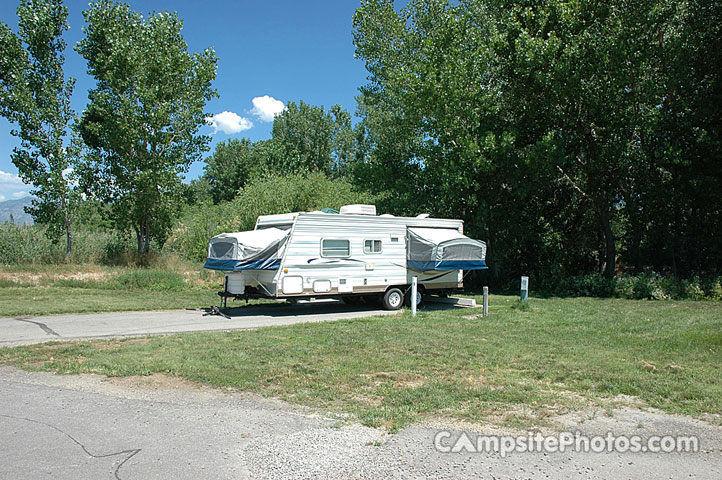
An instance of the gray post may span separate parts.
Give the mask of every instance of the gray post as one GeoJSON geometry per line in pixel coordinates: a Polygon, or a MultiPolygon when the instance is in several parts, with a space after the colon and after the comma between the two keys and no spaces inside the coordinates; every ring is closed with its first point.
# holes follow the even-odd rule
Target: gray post
{"type": "Polygon", "coordinates": [[[529,277],[527,276],[522,276],[521,279],[521,301],[525,303],[528,299],[529,281],[529,277]]]}
{"type": "Polygon", "coordinates": [[[412,316],[416,316],[417,306],[417,301],[416,303],[417,297],[418,288],[417,284],[418,280],[416,276],[414,276],[413,278],[412,276],[411,293],[411,306],[412,316]]]}
{"type": "Polygon", "coordinates": [[[489,291],[487,286],[483,286],[483,307],[482,314],[485,318],[488,314],[488,293],[489,291]]]}

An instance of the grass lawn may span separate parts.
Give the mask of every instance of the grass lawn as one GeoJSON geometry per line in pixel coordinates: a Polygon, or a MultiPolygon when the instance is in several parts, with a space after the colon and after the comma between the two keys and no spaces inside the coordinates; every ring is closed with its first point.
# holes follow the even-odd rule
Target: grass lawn
{"type": "Polygon", "coordinates": [[[200,270],[196,265],[179,265],[175,269],[161,268],[140,269],[142,268],[68,265],[28,265],[17,267],[0,267],[0,316],[28,316],[67,313],[175,309],[206,307],[219,302],[217,293],[222,284],[222,276],[213,272],[200,270]]]}
{"type": "Polygon", "coordinates": [[[14,288],[2,287],[0,291],[0,316],[31,316],[67,313],[161,310],[206,307],[219,302],[215,291],[206,290],[178,291],[151,291],[96,288],[51,287],[43,288],[14,288]]]}
{"type": "Polygon", "coordinates": [[[91,372],[114,376],[146,375],[158,372],[183,377],[214,386],[246,390],[340,413],[350,413],[367,425],[396,429],[425,419],[450,418],[473,422],[492,422],[521,427],[543,425],[547,416],[591,405],[607,406],[631,396],[646,405],[672,412],[698,416],[722,413],[722,304],[715,302],[669,302],[610,299],[533,299],[522,309],[512,297],[492,296],[490,317],[476,317],[478,310],[465,309],[423,312],[413,319],[408,312],[395,316],[267,328],[251,331],[197,333],[139,339],[50,344],[0,350],[0,362],[25,368],[70,373],[91,372]]]}

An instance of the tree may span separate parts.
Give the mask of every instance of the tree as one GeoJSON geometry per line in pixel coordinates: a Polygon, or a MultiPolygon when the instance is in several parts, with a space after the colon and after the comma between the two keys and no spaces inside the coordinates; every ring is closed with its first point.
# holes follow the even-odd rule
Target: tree
{"type": "Polygon", "coordinates": [[[346,177],[356,149],[355,141],[356,137],[351,122],[351,115],[338,104],[331,107],[330,112],[333,118],[332,146],[333,172],[336,177],[346,177]]]}
{"type": "Polygon", "coordinates": [[[176,13],[160,12],[145,17],[131,10],[127,4],[101,0],[83,12],[87,25],[83,28],[86,36],[75,48],[88,61],[88,73],[95,78],[97,86],[89,92],[89,104],[83,115],[80,127],[83,139],[91,150],[82,169],[85,187],[93,194],[110,203],[114,223],[118,228],[135,230],[139,253],[148,253],[150,238],[163,242],[182,203],[181,174],[208,149],[209,137],[197,133],[204,122],[205,103],[218,94],[211,84],[215,78],[217,58],[212,49],[191,54],[181,33],[183,24],[176,13]]]}
{"type": "Polygon", "coordinates": [[[352,155],[353,149],[353,133],[349,114],[338,105],[334,105],[328,113],[322,106],[316,106],[300,101],[299,103],[289,102],[285,110],[275,117],[272,129],[272,139],[283,151],[279,164],[274,166],[287,172],[312,171],[320,171],[330,175],[340,176],[346,171],[346,164],[352,155]]]}
{"type": "MultiPolygon", "coordinates": [[[[655,40],[665,21],[666,10],[652,1],[634,2],[626,0],[602,2],[467,0],[459,2],[440,0],[416,0],[397,13],[392,0],[366,0],[354,15],[354,39],[358,56],[365,60],[371,83],[361,88],[360,109],[373,148],[356,170],[364,172],[378,188],[395,191],[401,178],[403,206],[423,207],[441,215],[452,213],[467,220],[467,228],[483,230],[493,256],[497,245],[519,267],[537,268],[547,257],[538,252],[557,252],[561,264],[589,264],[560,247],[578,241],[596,243],[599,254],[598,268],[607,275],[614,275],[617,252],[616,226],[631,186],[629,179],[635,165],[646,161],[641,141],[645,120],[659,99],[654,78],[658,70],[653,61],[660,51],[655,40]],[[596,223],[596,229],[576,236],[574,226],[589,226],[590,215],[596,223]],[[570,228],[569,217],[578,220],[570,228]]],[[[584,243],[574,252],[587,252],[584,243]]]]}
{"type": "Polygon", "coordinates": [[[654,1],[582,2],[571,4],[561,1],[540,2],[531,7],[525,2],[490,1],[487,10],[494,19],[498,34],[491,43],[497,55],[500,76],[509,87],[503,94],[503,101],[520,129],[528,135],[518,139],[530,146],[545,146],[546,155],[537,157],[537,161],[548,162],[578,193],[577,201],[595,213],[602,242],[600,267],[606,276],[614,276],[617,252],[617,241],[613,226],[620,207],[629,191],[631,175],[635,164],[646,162],[641,143],[642,129],[648,112],[659,98],[655,89],[653,60],[660,46],[655,42],[662,24],[664,9],[659,9],[654,1]]]}
{"type": "Polygon", "coordinates": [[[214,203],[232,200],[238,192],[239,188],[243,187],[251,177],[259,171],[260,165],[253,153],[253,144],[245,138],[240,140],[236,139],[218,143],[213,155],[206,159],[206,165],[204,169],[204,176],[210,184],[210,192],[214,203]]]}
{"type": "Polygon", "coordinates": [[[675,274],[718,273],[722,270],[722,197],[718,194],[722,189],[722,62],[722,3],[712,0],[674,2],[668,7],[671,25],[677,27],[660,30],[656,43],[661,49],[657,59],[660,96],[643,137],[644,150],[650,160],[635,171],[635,195],[629,198],[628,207],[630,237],[627,242],[626,258],[638,265],[649,265],[659,269],[667,267],[675,274]]]}
{"type": "Polygon", "coordinates": [[[47,234],[54,240],[66,235],[66,258],[70,257],[72,250],[72,226],[74,214],[79,194],[74,187],[73,165],[78,153],[78,144],[73,141],[68,142],[69,126],[75,117],[70,102],[75,82],[73,78],[65,79],[63,70],[65,43],[61,38],[64,31],[68,29],[67,18],[68,12],[61,0],[22,0],[18,9],[19,29],[17,36],[5,23],[0,23],[0,48],[3,52],[0,58],[0,113],[20,128],[10,131],[22,141],[11,153],[12,162],[18,168],[20,179],[34,187],[31,193],[35,198],[26,210],[38,222],[48,225],[47,234]]]}

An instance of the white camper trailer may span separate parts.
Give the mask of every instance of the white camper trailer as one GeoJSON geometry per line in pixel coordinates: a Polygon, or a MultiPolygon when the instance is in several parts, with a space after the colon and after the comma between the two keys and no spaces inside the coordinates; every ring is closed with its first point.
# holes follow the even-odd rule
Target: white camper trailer
{"type": "Polygon", "coordinates": [[[283,299],[334,297],[349,302],[365,297],[377,297],[387,309],[399,309],[404,302],[413,276],[418,277],[419,293],[416,300],[420,302],[421,294],[446,292],[463,286],[463,271],[485,269],[486,243],[463,236],[463,220],[429,218],[428,214],[415,217],[377,216],[373,205],[350,205],[341,208],[340,213],[304,212],[260,216],[253,231],[220,234],[210,240],[205,268],[226,271],[225,291],[221,295],[238,298],[261,297],[283,299]]]}

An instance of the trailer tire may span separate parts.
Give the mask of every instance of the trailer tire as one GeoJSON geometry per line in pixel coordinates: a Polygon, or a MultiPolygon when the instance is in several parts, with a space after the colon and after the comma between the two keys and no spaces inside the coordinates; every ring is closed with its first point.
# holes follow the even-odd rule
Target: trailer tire
{"type": "Polygon", "coordinates": [[[387,290],[383,296],[382,303],[384,309],[389,310],[397,310],[403,306],[404,302],[404,296],[403,292],[398,288],[394,287],[387,290]]]}
{"type": "MultiPolygon", "coordinates": [[[[423,287],[419,286],[418,285],[417,292],[417,301],[416,306],[420,308],[423,304],[423,287]]],[[[409,288],[405,299],[405,305],[410,308],[412,304],[411,303],[411,288],[409,288]]]]}

